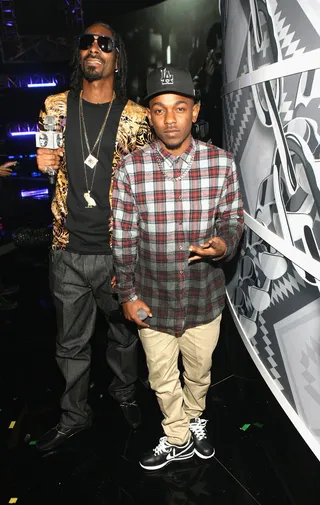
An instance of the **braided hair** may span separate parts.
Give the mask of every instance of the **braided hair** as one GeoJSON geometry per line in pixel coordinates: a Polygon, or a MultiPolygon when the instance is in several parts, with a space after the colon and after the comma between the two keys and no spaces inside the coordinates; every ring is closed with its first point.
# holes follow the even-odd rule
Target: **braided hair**
{"type": "MultiPolygon", "coordinates": [[[[120,35],[116,33],[114,29],[108,24],[101,22],[96,22],[89,26],[98,25],[103,26],[111,31],[113,39],[115,40],[116,47],[118,51],[118,72],[115,72],[114,87],[114,91],[119,99],[125,99],[127,94],[126,82],[127,80],[127,55],[123,41],[120,35]]],[[[71,66],[70,91],[75,96],[79,96],[83,83],[83,75],[80,63],[80,51],[77,42],[71,61],[71,66]]]]}

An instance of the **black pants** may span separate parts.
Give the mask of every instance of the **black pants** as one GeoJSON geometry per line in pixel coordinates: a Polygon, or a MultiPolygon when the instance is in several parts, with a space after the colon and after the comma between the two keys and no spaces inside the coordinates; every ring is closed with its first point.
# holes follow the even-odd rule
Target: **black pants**
{"type": "Polygon", "coordinates": [[[137,376],[137,346],[138,342],[135,327],[120,318],[119,304],[111,286],[111,279],[113,275],[112,255],[82,255],[60,250],[51,252],[51,260],[50,283],[56,309],[58,330],[56,354],[57,363],[64,377],[66,385],[64,393],[61,399],[62,416],[60,422],[66,427],[81,426],[91,421],[91,410],[87,402],[90,376],[91,354],[90,340],[94,332],[97,308],[101,309],[108,322],[108,332],[107,336],[108,344],[106,356],[108,364],[114,373],[114,377],[109,388],[109,393],[119,402],[126,401],[133,398],[137,376]]]}

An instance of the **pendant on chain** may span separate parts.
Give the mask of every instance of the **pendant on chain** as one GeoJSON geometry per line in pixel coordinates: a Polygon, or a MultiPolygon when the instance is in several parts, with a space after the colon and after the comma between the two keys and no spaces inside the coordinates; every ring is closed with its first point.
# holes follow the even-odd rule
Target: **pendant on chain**
{"type": "Polygon", "coordinates": [[[98,161],[97,157],[96,159],[92,154],[88,154],[90,155],[85,159],[85,164],[92,169],[94,169],[98,161]]]}
{"type": "Polygon", "coordinates": [[[87,204],[86,208],[91,208],[96,206],[96,202],[92,196],[90,195],[90,191],[86,192],[85,191],[84,195],[83,195],[88,205],[87,204]]]}

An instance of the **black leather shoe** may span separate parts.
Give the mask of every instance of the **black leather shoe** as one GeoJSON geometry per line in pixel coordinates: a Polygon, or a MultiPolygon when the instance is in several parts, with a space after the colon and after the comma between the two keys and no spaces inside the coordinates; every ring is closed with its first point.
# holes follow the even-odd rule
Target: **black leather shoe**
{"type": "Polygon", "coordinates": [[[0,291],[0,295],[6,296],[7,295],[12,295],[18,293],[19,289],[20,289],[18,285],[10,285],[12,286],[3,287],[0,291]]]}
{"type": "Polygon", "coordinates": [[[18,307],[18,303],[15,301],[11,302],[1,295],[0,296],[0,311],[10,311],[15,309],[18,307]]]}
{"type": "Polygon", "coordinates": [[[140,409],[136,401],[126,401],[119,404],[123,412],[125,418],[130,426],[135,429],[136,428],[141,425],[141,414],[140,409]]]}
{"type": "Polygon", "coordinates": [[[51,450],[56,448],[66,440],[70,438],[80,432],[91,427],[92,423],[86,425],[78,427],[70,428],[65,428],[59,424],[55,427],[46,433],[37,441],[36,446],[38,450],[43,451],[51,450]]]}

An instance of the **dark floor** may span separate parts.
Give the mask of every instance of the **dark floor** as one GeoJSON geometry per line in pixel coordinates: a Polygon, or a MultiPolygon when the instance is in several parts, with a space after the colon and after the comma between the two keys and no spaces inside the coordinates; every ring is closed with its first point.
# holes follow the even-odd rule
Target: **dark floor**
{"type": "Polygon", "coordinates": [[[37,452],[34,443],[42,433],[54,425],[59,418],[58,401],[62,386],[54,359],[55,319],[47,284],[47,250],[17,249],[0,258],[0,265],[7,281],[20,283],[20,291],[16,298],[20,304],[16,310],[0,314],[1,351],[0,386],[0,447],[1,453],[0,504],[14,503],[38,505],[214,505],[266,505],[275,504],[320,505],[319,463],[284,414],[252,363],[226,311],[220,342],[214,356],[211,387],[208,396],[206,417],[210,419],[210,431],[216,447],[216,456],[207,462],[194,459],[184,463],[175,463],[160,472],[145,473],[137,463],[140,454],[157,443],[160,433],[160,414],[152,392],[145,386],[146,372],[142,351],[140,358],[140,377],[138,385],[138,398],[143,414],[143,426],[134,432],[127,426],[118,407],[107,394],[108,372],[103,362],[104,340],[104,323],[99,319],[93,343],[94,358],[90,399],[95,414],[94,425],[90,430],[75,437],[57,451],[44,455],[37,452]],[[246,423],[251,425],[246,431],[240,430],[246,423]]]}

